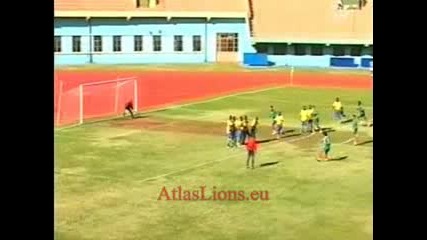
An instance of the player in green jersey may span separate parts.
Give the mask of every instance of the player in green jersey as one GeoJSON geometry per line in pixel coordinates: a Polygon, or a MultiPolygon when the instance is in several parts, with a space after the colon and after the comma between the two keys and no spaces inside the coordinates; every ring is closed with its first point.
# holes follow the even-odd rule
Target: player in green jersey
{"type": "Polygon", "coordinates": [[[357,142],[358,134],[358,123],[359,125],[358,115],[357,117],[354,113],[352,123],[353,139],[353,144],[356,145],[357,145],[358,141],[357,142]]]}
{"type": "Polygon", "coordinates": [[[322,144],[320,153],[317,159],[317,161],[326,161],[330,160],[329,155],[328,155],[331,149],[331,140],[327,132],[325,131],[323,131],[324,138],[323,136],[322,140],[322,144]]]}
{"type": "Polygon", "coordinates": [[[362,102],[360,101],[358,101],[357,106],[357,116],[358,120],[368,121],[367,120],[366,113],[364,107],[363,109],[362,102]]]}
{"type": "Polygon", "coordinates": [[[270,116],[269,116],[272,121],[272,135],[275,135],[276,133],[275,129],[276,121],[277,112],[274,107],[274,106],[271,105],[270,108],[270,116]]]}

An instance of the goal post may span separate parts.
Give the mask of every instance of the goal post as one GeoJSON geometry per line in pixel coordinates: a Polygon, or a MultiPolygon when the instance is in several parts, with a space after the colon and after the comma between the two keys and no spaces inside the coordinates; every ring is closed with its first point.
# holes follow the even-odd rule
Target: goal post
{"type": "Polygon", "coordinates": [[[121,78],[113,80],[85,83],[79,85],[79,124],[83,124],[86,119],[117,116],[123,113],[125,104],[129,101],[133,101],[134,105],[134,110],[138,111],[138,86],[136,77],[132,77],[128,78],[121,78]]]}
{"type": "Polygon", "coordinates": [[[132,101],[136,112],[138,109],[138,81],[136,77],[131,77],[127,78],[118,78],[113,80],[84,83],[80,84],[73,88],[65,89],[62,85],[59,90],[58,103],[56,107],[56,125],[81,124],[88,121],[99,120],[121,116],[128,101],[132,101]]]}

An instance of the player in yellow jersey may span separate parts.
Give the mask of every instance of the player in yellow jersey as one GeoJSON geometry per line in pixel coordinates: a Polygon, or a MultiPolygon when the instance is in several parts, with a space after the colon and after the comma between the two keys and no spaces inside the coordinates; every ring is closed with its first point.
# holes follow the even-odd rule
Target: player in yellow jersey
{"type": "Polygon", "coordinates": [[[345,116],[344,113],[343,106],[339,98],[337,97],[333,103],[332,105],[333,111],[333,119],[337,121],[338,121],[342,120],[345,116]]]}
{"type": "Polygon", "coordinates": [[[241,132],[242,130],[241,140],[240,144],[243,145],[244,145],[249,134],[248,129],[249,126],[248,117],[245,115],[243,118],[241,132]]]}
{"type": "Polygon", "coordinates": [[[276,127],[275,131],[277,139],[279,139],[284,133],[284,118],[281,112],[278,112],[277,115],[274,120],[275,120],[275,127],[276,127]]]}
{"type": "Polygon", "coordinates": [[[308,119],[307,116],[308,116],[307,113],[307,107],[305,106],[304,105],[300,111],[301,130],[301,133],[305,133],[307,130],[308,119]]]}
{"type": "Polygon", "coordinates": [[[259,118],[257,117],[255,117],[252,121],[250,125],[250,137],[256,138],[257,128],[259,124],[259,118]]]}
{"type": "Polygon", "coordinates": [[[234,147],[234,139],[235,131],[234,120],[232,115],[230,115],[228,120],[227,121],[226,129],[227,139],[227,147],[232,148],[230,147],[234,147]]]}
{"type": "Polygon", "coordinates": [[[306,109],[307,119],[307,128],[308,132],[314,132],[313,121],[314,116],[313,115],[314,109],[312,105],[309,105],[307,111],[306,109]]]}
{"type": "Polygon", "coordinates": [[[239,145],[241,145],[242,132],[243,122],[243,117],[241,116],[235,120],[236,136],[235,134],[236,142],[239,145]]]}

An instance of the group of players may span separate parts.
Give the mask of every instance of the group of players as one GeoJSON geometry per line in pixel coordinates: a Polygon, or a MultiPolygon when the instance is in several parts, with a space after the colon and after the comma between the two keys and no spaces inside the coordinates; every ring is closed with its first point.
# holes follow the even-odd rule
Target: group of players
{"type": "MultiPolygon", "coordinates": [[[[316,110],[314,105],[309,105],[307,106],[303,106],[300,111],[300,115],[301,127],[300,132],[301,134],[308,133],[313,133],[321,130],[320,123],[319,115],[316,110]]],[[[270,106],[270,117],[272,122],[271,127],[272,125],[272,135],[275,135],[278,139],[285,134],[284,118],[281,112],[275,110],[274,106],[270,106]]]]}
{"type": "MultiPolygon", "coordinates": [[[[227,121],[226,129],[227,137],[227,147],[231,148],[240,146],[245,145],[247,140],[251,137],[255,138],[258,125],[259,125],[259,118],[255,117],[250,124],[247,116],[242,116],[238,117],[231,115],[227,121]]],[[[301,133],[311,133],[315,131],[319,131],[321,129],[319,123],[319,118],[318,114],[313,105],[309,105],[308,107],[304,106],[303,107],[300,113],[301,121],[302,122],[301,133]]],[[[278,139],[285,135],[285,122],[284,117],[281,112],[275,110],[274,106],[270,106],[270,117],[272,121],[271,125],[272,129],[272,134],[278,139]]]]}
{"type": "Polygon", "coordinates": [[[226,129],[227,137],[227,147],[231,148],[240,146],[245,145],[247,141],[251,137],[255,138],[258,125],[259,125],[259,118],[255,117],[250,124],[247,115],[238,117],[231,115],[227,121],[226,129]]]}
{"type": "MultiPolygon", "coordinates": [[[[231,148],[246,145],[250,140],[255,138],[259,121],[258,117],[255,117],[250,124],[247,116],[242,116],[238,117],[234,116],[229,116],[226,130],[228,138],[227,143],[227,147],[231,148]]],[[[321,130],[319,114],[314,105],[310,105],[306,106],[303,106],[299,114],[301,123],[300,134],[322,132],[323,136],[322,141],[322,148],[318,157],[318,160],[330,160],[328,155],[331,148],[331,139],[326,131],[321,130]]],[[[333,119],[341,123],[352,122],[353,140],[354,145],[358,145],[358,131],[359,125],[373,127],[373,121],[372,119],[368,121],[365,110],[362,105],[361,101],[357,101],[357,112],[352,115],[350,119],[347,118],[344,112],[344,108],[339,98],[336,98],[332,105],[333,113],[333,119]]],[[[270,105],[270,114],[272,133],[278,139],[285,135],[285,122],[284,117],[280,111],[276,111],[275,107],[270,105]]],[[[254,153],[248,149],[248,162],[250,154],[252,159],[254,154],[254,153]]]]}

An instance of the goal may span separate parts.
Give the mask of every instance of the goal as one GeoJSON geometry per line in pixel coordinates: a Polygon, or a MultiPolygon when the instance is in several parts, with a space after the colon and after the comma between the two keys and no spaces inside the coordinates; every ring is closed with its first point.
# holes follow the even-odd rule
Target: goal
{"type": "Polygon", "coordinates": [[[57,102],[56,111],[56,125],[70,124],[75,123],[82,124],[90,120],[96,120],[119,116],[123,114],[126,103],[132,101],[134,106],[134,110],[138,111],[138,87],[137,78],[133,77],[129,78],[121,78],[113,80],[85,83],[81,84],[77,87],[64,91],[61,87],[57,102]]]}

